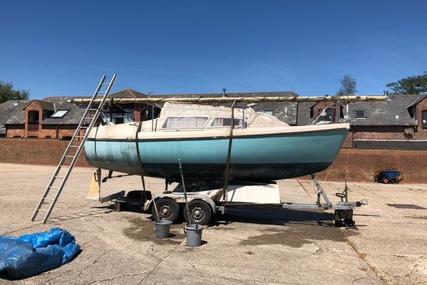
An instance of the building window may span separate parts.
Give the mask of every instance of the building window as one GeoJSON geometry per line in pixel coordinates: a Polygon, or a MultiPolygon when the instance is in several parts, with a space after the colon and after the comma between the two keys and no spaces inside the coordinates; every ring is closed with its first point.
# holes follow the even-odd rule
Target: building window
{"type": "Polygon", "coordinates": [[[39,112],[37,111],[29,111],[28,114],[28,123],[39,123],[39,112]]]}
{"type": "Polygon", "coordinates": [[[59,110],[57,111],[49,117],[52,118],[63,118],[68,112],[68,110],[59,110]]]}
{"type": "Polygon", "coordinates": [[[355,109],[354,114],[355,119],[367,118],[366,117],[366,115],[364,110],[356,110],[355,109]]]}
{"type": "Polygon", "coordinates": [[[334,106],[330,106],[323,109],[319,109],[319,113],[317,118],[316,119],[317,124],[318,122],[327,123],[335,122],[335,117],[336,111],[334,106]]]}
{"type": "Polygon", "coordinates": [[[427,110],[423,110],[425,111],[422,111],[422,126],[423,128],[427,128],[427,110]]]}

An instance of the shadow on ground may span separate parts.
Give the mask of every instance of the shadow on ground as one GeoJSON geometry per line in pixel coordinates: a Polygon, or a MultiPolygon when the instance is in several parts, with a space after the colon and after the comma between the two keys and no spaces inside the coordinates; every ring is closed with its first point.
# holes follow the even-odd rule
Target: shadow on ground
{"type": "Polygon", "coordinates": [[[285,209],[280,207],[268,206],[227,206],[225,215],[218,220],[221,224],[221,219],[228,223],[233,222],[262,224],[273,225],[284,225],[290,223],[302,223],[332,226],[334,217],[332,213],[327,213],[322,211],[285,209]]]}

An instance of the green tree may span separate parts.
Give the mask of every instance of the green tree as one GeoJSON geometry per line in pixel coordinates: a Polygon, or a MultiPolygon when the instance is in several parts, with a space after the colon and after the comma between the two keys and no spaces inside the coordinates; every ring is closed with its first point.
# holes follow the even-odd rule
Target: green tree
{"type": "Polygon", "coordinates": [[[11,100],[27,100],[29,97],[29,92],[24,90],[17,90],[13,89],[13,85],[9,83],[6,83],[0,82],[0,103],[11,100]]]}
{"type": "Polygon", "coordinates": [[[340,81],[341,85],[340,89],[338,90],[337,95],[352,95],[356,93],[357,92],[356,85],[356,81],[353,77],[349,75],[345,75],[340,81]]]}
{"type": "Polygon", "coordinates": [[[422,74],[424,75],[419,75],[411,76],[404,78],[398,81],[389,83],[386,85],[389,89],[386,93],[403,94],[418,94],[423,92],[427,92],[427,73],[422,74]]]}

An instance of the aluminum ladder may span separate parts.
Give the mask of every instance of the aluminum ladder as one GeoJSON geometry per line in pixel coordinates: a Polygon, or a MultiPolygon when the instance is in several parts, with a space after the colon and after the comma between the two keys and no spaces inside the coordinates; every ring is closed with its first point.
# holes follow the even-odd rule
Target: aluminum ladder
{"type": "Polygon", "coordinates": [[[32,223],[40,213],[44,213],[43,224],[47,221],[76,163],[92,128],[96,124],[100,114],[117,76],[114,74],[109,82],[106,82],[106,75],[103,75],[96,88],[89,103],[86,108],[80,121],[59,163],[50,180],[42,197],[32,215],[31,219],[32,223]],[[98,98],[101,98],[100,103],[96,102],[98,98]]]}

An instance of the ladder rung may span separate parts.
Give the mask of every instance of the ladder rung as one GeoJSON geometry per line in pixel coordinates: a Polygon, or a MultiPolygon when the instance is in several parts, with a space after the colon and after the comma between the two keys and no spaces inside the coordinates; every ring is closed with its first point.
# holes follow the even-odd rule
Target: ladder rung
{"type": "Polygon", "coordinates": [[[63,179],[65,177],[61,176],[53,176],[56,178],[63,179]]]}
{"type": "Polygon", "coordinates": [[[77,148],[81,146],[79,145],[70,145],[70,147],[74,147],[77,148]]]}
{"type": "Polygon", "coordinates": [[[89,108],[87,110],[92,111],[96,111],[99,109],[95,108],[89,108]]]}
{"type": "Polygon", "coordinates": [[[70,155],[65,155],[65,157],[70,158],[74,158],[76,156],[70,155]]]}

